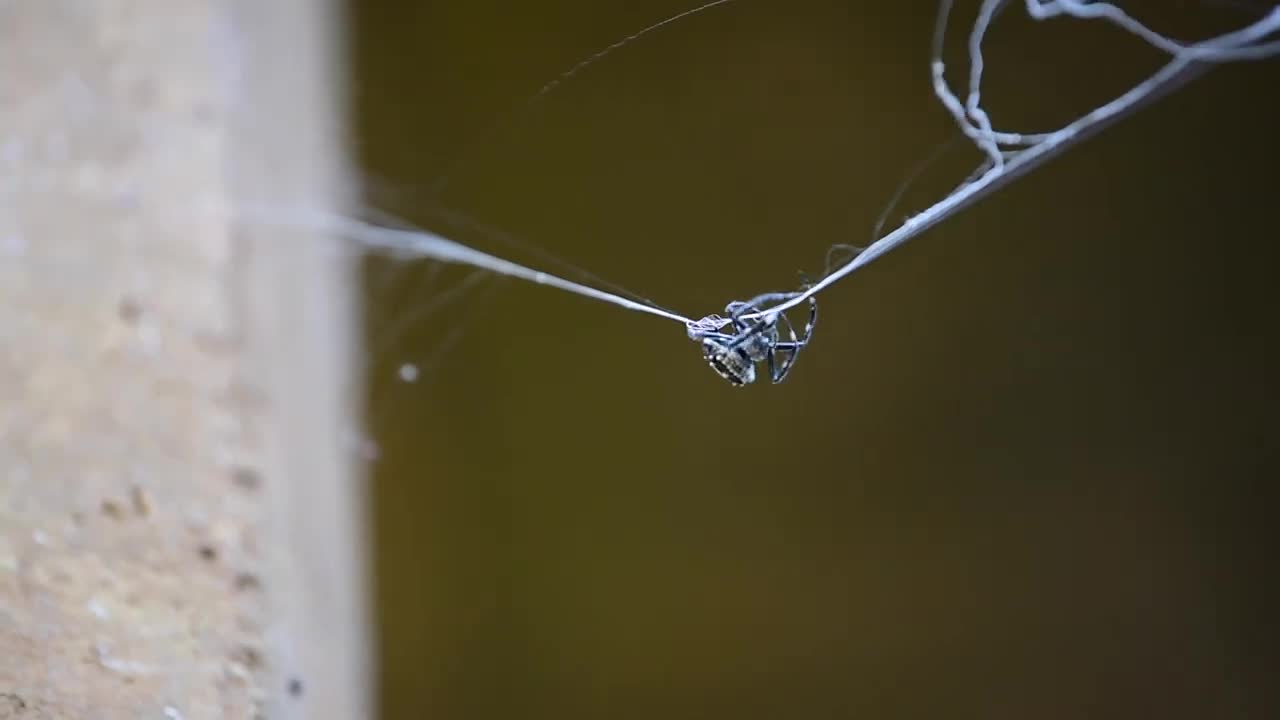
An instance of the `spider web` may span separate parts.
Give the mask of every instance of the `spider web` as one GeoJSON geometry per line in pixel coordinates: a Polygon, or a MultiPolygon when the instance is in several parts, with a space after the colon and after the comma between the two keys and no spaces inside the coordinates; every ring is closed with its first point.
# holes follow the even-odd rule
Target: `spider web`
{"type": "Polygon", "coordinates": [[[367,302],[400,310],[370,313],[368,356],[374,369],[375,399],[392,390],[386,386],[393,383],[417,384],[429,387],[455,347],[491,318],[486,308],[492,298],[506,288],[505,279],[513,277],[558,288],[584,296],[620,298],[641,310],[671,313],[650,300],[579,267],[515,235],[482,222],[458,210],[442,206],[412,190],[383,181],[382,201],[367,205],[358,224],[349,227],[351,232],[368,251],[365,258],[367,302]],[[425,231],[383,208],[405,205],[432,226],[447,231],[447,235],[425,231]],[[428,347],[427,353],[405,356],[403,347],[428,347]],[[502,257],[478,249],[483,245],[495,247],[502,257]],[[532,258],[527,265],[512,259],[517,255],[532,258]],[[534,262],[555,272],[533,268],[534,262]],[[452,238],[467,238],[466,246],[452,238]],[[442,261],[441,254],[458,260],[442,261]]]}
{"type": "Polygon", "coordinates": [[[911,218],[796,297],[770,309],[782,312],[804,301],[964,209],[985,198],[1100,131],[1199,77],[1215,64],[1272,58],[1280,52],[1280,5],[1269,10],[1265,16],[1240,29],[1195,42],[1178,42],[1156,32],[1111,3],[1070,0],[1025,0],[1025,11],[1036,22],[1067,18],[1111,23],[1172,57],[1163,67],[1125,92],[1056,130],[1027,133],[997,129],[983,104],[982,89],[985,67],[983,45],[991,25],[1007,3],[1003,0],[982,0],[968,38],[969,66],[967,92],[963,101],[953,90],[947,78],[943,52],[953,2],[942,0],[936,22],[930,68],[935,94],[963,133],[985,156],[984,164],[952,193],[911,218]]]}
{"type": "MultiPolygon", "coordinates": [[[[967,72],[948,73],[953,1],[940,0],[929,58],[921,57],[922,81],[927,78],[942,109],[951,117],[962,138],[982,155],[983,164],[949,193],[880,237],[880,230],[906,190],[925,169],[937,162],[939,151],[929,156],[901,185],[878,222],[869,245],[835,244],[830,247],[822,277],[802,292],[787,292],[785,300],[744,318],[749,319],[791,310],[891,251],[987,197],[1107,127],[1189,83],[1217,64],[1270,59],[1280,52],[1280,7],[1252,9],[1261,16],[1241,27],[1204,39],[1181,41],[1157,32],[1113,3],[1070,0],[980,0],[962,45],[967,54],[967,72]],[[999,125],[985,103],[983,85],[987,67],[984,45],[997,19],[1020,6],[1024,16],[1040,24],[1064,19],[1108,24],[1167,56],[1164,65],[1120,94],[1054,129],[1012,130],[999,125]],[[956,90],[955,75],[963,79],[956,90]]],[[[681,324],[690,339],[722,329],[730,322],[718,313],[684,315],[607,282],[509,234],[483,224],[458,211],[435,206],[431,224],[442,232],[425,231],[368,208],[360,217],[323,216],[315,213],[255,213],[250,221],[305,225],[349,239],[369,254],[371,287],[395,295],[406,311],[375,332],[374,356],[380,355],[399,333],[420,331],[431,320],[428,331],[439,341],[430,357],[407,359],[392,366],[399,382],[418,382],[467,333],[468,313],[451,312],[465,298],[479,301],[494,290],[494,275],[541,285],[681,324]],[[507,249],[485,253],[469,238],[477,234],[502,241],[507,249]],[[511,260],[514,249],[533,256],[527,261],[511,260]]],[[[636,40],[695,14],[732,4],[732,0],[716,0],[660,20],[597,51],[542,86],[522,108],[528,109],[598,62],[636,40]]]]}

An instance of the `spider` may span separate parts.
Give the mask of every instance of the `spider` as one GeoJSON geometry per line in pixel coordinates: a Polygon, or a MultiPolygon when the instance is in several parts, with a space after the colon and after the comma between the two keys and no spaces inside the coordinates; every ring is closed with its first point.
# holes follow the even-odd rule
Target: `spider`
{"type": "Polygon", "coordinates": [[[759,312],[762,304],[788,300],[795,297],[795,293],[772,293],[759,296],[747,302],[735,301],[725,307],[735,332],[731,334],[713,331],[691,333],[693,339],[701,341],[704,358],[719,375],[737,387],[752,383],[756,377],[756,362],[767,361],[770,377],[773,383],[779,383],[787,376],[799,352],[809,342],[817,317],[816,298],[809,297],[810,315],[802,335],[798,338],[790,321],[784,314],[768,313],[752,321],[742,320],[741,315],[759,312]],[[778,325],[780,318],[791,337],[789,341],[782,341],[778,325]],[[780,353],[787,353],[780,363],[776,355],[780,353]]]}

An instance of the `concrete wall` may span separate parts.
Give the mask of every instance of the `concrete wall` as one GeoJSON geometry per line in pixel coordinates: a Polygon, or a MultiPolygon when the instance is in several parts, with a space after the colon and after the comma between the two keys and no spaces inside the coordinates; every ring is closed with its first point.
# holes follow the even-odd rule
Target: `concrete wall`
{"type": "Polygon", "coordinates": [[[353,454],[356,420],[349,257],[323,238],[237,223],[233,210],[246,202],[334,209],[341,200],[342,159],[340,108],[343,98],[333,7],[297,0],[268,3],[226,0],[0,0],[0,718],[240,718],[267,717],[355,718],[368,716],[361,475],[353,454]]]}

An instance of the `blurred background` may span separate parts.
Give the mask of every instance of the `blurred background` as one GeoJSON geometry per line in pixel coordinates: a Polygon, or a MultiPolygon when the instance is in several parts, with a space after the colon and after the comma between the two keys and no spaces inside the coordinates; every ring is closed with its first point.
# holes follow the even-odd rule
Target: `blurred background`
{"type": "MultiPolygon", "coordinates": [[[[366,276],[381,657],[381,700],[385,718],[1076,717],[1275,717],[1280,708],[1273,546],[1280,466],[1275,215],[1280,61],[1219,68],[821,294],[816,335],[784,384],[731,388],[708,368],[680,325],[540,287],[431,263],[369,261],[366,276]]],[[[935,2],[737,1],[673,24],[609,55],[529,105],[538,89],[595,51],[692,5],[686,0],[548,0],[537,3],[368,0],[352,4],[357,144],[372,206],[493,253],[565,275],[568,262],[694,318],[759,292],[793,289],[801,271],[820,276],[832,244],[868,244],[877,218],[909,170],[957,132],[931,92],[927,65],[935,2]]],[[[1164,62],[1157,52],[1106,26],[1071,21],[1034,25],[1017,5],[988,35],[986,105],[999,128],[1050,130],[1124,91],[1164,62]]],[[[1265,12],[1265,4],[1202,2],[1132,4],[1155,28],[1190,40],[1239,26],[1265,12]]],[[[909,187],[886,229],[943,196],[978,164],[976,152],[959,143],[909,187]]],[[[950,48],[961,52],[975,3],[958,4],[950,48]]],[[[967,58],[957,51],[950,65],[955,87],[966,80],[967,58]]]]}

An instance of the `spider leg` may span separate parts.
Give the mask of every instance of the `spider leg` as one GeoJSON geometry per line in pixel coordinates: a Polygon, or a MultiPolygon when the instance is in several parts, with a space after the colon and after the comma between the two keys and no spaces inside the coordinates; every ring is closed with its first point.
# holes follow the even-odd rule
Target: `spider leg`
{"type": "Polygon", "coordinates": [[[784,325],[787,332],[791,337],[793,341],[797,340],[793,325],[789,317],[784,314],[779,316],[779,322],[784,325]]]}
{"type": "Polygon", "coordinates": [[[751,302],[733,301],[728,304],[725,309],[730,315],[730,319],[736,332],[740,335],[750,332],[754,335],[753,328],[760,323],[752,323],[741,319],[741,315],[759,312],[759,308],[751,302]]]}
{"type": "Polygon", "coordinates": [[[793,341],[776,343],[769,353],[771,375],[772,383],[781,383],[789,373],[800,350],[804,347],[803,343],[794,340],[795,336],[792,332],[793,341]],[[775,358],[778,353],[786,353],[781,365],[775,367],[775,358]]]}
{"type": "Polygon", "coordinates": [[[801,337],[801,342],[807,344],[810,337],[816,324],[817,316],[817,307],[816,298],[812,297],[809,298],[810,314],[804,330],[801,337]]]}
{"type": "Polygon", "coordinates": [[[750,306],[756,310],[765,306],[785,302],[796,297],[801,293],[794,292],[781,292],[765,293],[757,296],[742,304],[750,306]]]}
{"type": "Polygon", "coordinates": [[[772,379],[774,384],[782,382],[791,370],[800,350],[805,346],[800,343],[782,343],[770,353],[771,367],[774,354],[778,352],[786,352],[787,354],[780,367],[777,368],[776,372],[771,373],[772,379]]]}
{"type": "MultiPolygon", "coordinates": [[[[810,314],[803,332],[801,342],[807,343],[816,324],[817,314],[817,306],[816,297],[812,296],[808,298],[810,309],[810,314]]],[[[805,291],[812,287],[813,283],[808,278],[806,274],[801,273],[801,277],[802,281],[801,290],[805,291]]],[[[861,252],[860,248],[857,252],[861,252]]]]}
{"type": "Polygon", "coordinates": [[[749,325],[743,322],[744,328],[728,345],[728,349],[734,349],[739,347],[758,336],[768,332],[775,327],[775,320],[765,317],[749,325]]]}
{"type": "Polygon", "coordinates": [[[763,320],[754,323],[742,320],[735,317],[733,320],[734,327],[738,335],[741,336],[748,333],[753,334],[759,331],[755,329],[763,324],[763,320]]]}
{"type": "Polygon", "coordinates": [[[775,384],[780,382],[785,378],[792,368],[800,350],[806,346],[811,336],[816,320],[816,300],[810,297],[810,316],[801,338],[797,338],[793,325],[787,320],[787,329],[791,339],[784,342],[775,342],[769,353],[771,376],[772,380],[775,384]],[[775,368],[774,355],[779,352],[786,352],[787,354],[781,366],[775,368]]]}

